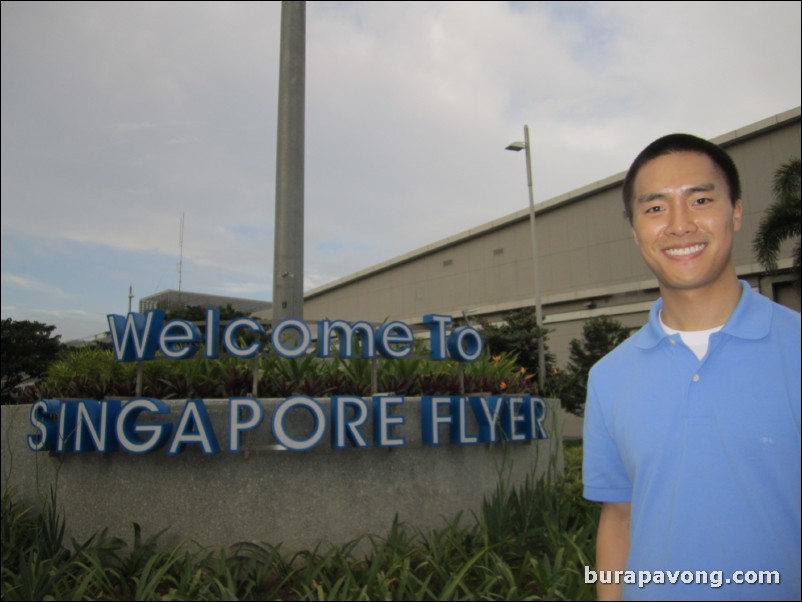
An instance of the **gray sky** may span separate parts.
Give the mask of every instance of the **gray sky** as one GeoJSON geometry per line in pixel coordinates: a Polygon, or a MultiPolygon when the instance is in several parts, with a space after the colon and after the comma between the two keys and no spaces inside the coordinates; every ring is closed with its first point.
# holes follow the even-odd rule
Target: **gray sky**
{"type": "MultiPolygon", "coordinates": [[[[713,137],[800,105],[800,2],[753,2],[310,2],[307,6],[306,195],[306,290],[528,206],[524,154],[505,152],[507,143],[522,139],[524,122],[531,128],[536,201],[543,201],[626,169],[636,153],[652,139],[675,130],[713,137]]],[[[137,298],[178,286],[179,224],[185,213],[182,288],[186,290],[270,300],[272,293],[274,195],[280,3],[221,3],[50,3],[2,2],[2,316],[54,323],[65,341],[106,331],[105,314],[127,312],[129,284],[137,298]]]]}

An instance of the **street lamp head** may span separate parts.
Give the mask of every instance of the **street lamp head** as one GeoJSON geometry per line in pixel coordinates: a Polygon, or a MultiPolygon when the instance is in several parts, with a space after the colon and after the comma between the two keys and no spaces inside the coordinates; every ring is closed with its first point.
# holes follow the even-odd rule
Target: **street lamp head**
{"type": "Polygon", "coordinates": [[[505,150],[515,151],[519,151],[523,150],[527,147],[526,146],[525,142],[518,141],[510,143],[505,150]]]}

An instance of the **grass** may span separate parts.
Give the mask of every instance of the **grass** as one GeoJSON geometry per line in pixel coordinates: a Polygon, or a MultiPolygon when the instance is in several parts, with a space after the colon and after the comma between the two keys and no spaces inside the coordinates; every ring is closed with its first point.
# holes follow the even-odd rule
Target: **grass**
{"type": "Polygon", "coordinates": [[[139,526],[134,524],[131,542],[112,537],[102,530],[85,542],[64,542],[64,517],[57,512],[55,498],[41,515],[18,503],[6,492],[2,498],[2,600],[273,600],[527,600],[550,599],[581,600],[593,599],[592,587],[584,583],[584,565],[592,565],[598,507],[581,499],[581,445],[566,445],[564,475],[552,482],[530,479],[514,488],[501,481],[476,514],[470,518],[457,516],[437,530],[422,531],[394,520],[385,536],[368,536],[345,544],[287,554],[277,546],[244,544],[215,552],[193,549],[188,543],[166,550],[159,544],[159,534],[143,540],[139,526]]]}

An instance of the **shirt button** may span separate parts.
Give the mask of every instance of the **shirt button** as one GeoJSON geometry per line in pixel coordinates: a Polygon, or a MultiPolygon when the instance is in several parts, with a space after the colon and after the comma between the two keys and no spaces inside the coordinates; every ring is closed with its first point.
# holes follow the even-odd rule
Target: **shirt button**
{"type": "Polygon", "coordinates": [[[672,345],[676,345],[676,343],[677,343],[675,339],[671,338],[670,337],[670,342],[672,345]]]}
{"type": "Polygon", "coordinates": [[[701,377],[697,374],[695,374],[692,379],[694,383],[695,382],[699,382],[700,378],[701,377]]]}

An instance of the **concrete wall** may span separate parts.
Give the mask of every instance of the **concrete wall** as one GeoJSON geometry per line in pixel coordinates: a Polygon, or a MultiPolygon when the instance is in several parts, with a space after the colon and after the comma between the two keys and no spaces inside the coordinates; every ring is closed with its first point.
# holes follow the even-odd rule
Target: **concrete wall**
{"type": "MultiPolygon", "coordinates": [[[[90,453],[59,455],[28,450],[25,436],[35,432],[29,422],[30,406],[2,406],[2,491],[13,490],[17,499],[42,508],[53,484],[66,515],[68,534],[82,540],[106,526],[111,534],[131,539],[131,522],[140,523],[145,536],[170,528],[160,540],[165,546],[181,540],[193,540],[204,546],[221,547],[244,541],[280,544],[287,553],[314,546],[318,542],[342,543],[366,534],[385,535],[395,516],[412,528],[438,528],[462,511],[469,517],[479,509],[483,496],[495,488],[500,470],[517,483],[533,472],[541,474],[551,468],[562,471],[562,458],[558,402],[549,400],[547,420],[549,439],[505,445],[422,446],[420,435],[420,399],[408,398],[404,403],[406,423],[397,434],[407,436],[406,448],[331,449],[327,442],[308,452],[275,451],[268,418],[280,400],[262,400],[267,418],[247,442],[247,453],[225,452],[227,400],[205,401],[222,451],[214,456],[204,456],[193,445],[177,456],[169,457],[164,449],[137,457],[121,451],[105,455],[90,453]]],[[[174,424],[184,402],[170,401],[174,424]]],[[[326,409],[328,400],[318,400],[326,409]]]]}
{"type": "Polygon", "coordinates": [[[578,440],[583,438],[583,430],[584,418],[568,412],[562,411],[562,429],[561,431],[563,440],[578,440]]]}

